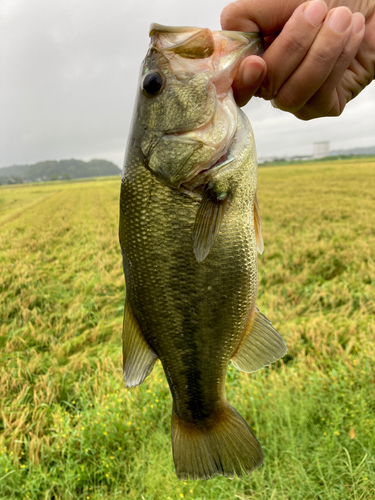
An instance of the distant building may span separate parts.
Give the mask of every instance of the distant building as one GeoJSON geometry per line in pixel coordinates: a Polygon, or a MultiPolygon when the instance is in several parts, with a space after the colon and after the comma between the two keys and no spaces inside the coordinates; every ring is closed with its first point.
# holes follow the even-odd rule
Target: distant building
{"type": "Polygon", "coordinates": [[[267,162],[272,162],[276,160],[277,158],[273,156],[268,156],[270,157],[258,157],[257,161],[259,165],[260,164],[267,162]]]}
{"type": "Polygon", "coordinates": [[[290,160],[295,161],[307,161],[312,159],[313,157],[310,155],[298,155],[291,157],[290,160]]]}
{"type": "Polygon", "coordinates": [[[316,159],[325,157],[330,156],[330,145],[329,141],[325,141],[323,142],[314,142],[313,147],[313,158],[316,159]]]}

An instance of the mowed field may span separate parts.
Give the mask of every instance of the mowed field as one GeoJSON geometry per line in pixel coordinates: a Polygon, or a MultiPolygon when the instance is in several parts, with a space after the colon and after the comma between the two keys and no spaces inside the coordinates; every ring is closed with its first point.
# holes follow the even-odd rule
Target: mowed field
{"type": "Polygon", "coordinates": [[[369,500],[375,497],[375,158],[260,168],[258,196],[262,216],[265,251],[259,259],[258,307],[284,336],[289,354],[281,361],[252,375],[229,368],[226,387],[228,400],[249,423],[264,449],[265,464],[249,477],[231,480],[220,476],[209,481],[178,481],[174,473],[170,437],[171,397],[159,362],[141,387],[125,390],[122,378],[121,332],[125,291],[118,237],[118,210],[120,179],[0,187],[0,499],[133,499],[258,500],[341,499],[369,500]]]}

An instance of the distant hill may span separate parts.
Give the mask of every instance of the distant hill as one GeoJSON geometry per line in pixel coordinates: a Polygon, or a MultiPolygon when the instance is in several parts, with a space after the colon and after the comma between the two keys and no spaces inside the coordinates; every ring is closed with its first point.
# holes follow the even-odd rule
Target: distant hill
{"type": "Polygon", "coordinates": [[[335,150],[330,153],[331,155],[342,156],[348,156],[355,155],[353,156],[362,155],[375,155],[375,146],[371,146],[369,147],[365,147],[355,148],[349,149],[335,150]]]}
{"type": "Polygon", "coordinates": [[[88,162],[73,159],[56,161],[55,160],[45,161],[30,165],[16,165],[9,167],[0,168],[0,184],[9,184],[26,182],[45,181],[64,179],[74,179],[105,176],[120,175],[121,171],[115,164],[105,160],[95,159],[88,162]]]}

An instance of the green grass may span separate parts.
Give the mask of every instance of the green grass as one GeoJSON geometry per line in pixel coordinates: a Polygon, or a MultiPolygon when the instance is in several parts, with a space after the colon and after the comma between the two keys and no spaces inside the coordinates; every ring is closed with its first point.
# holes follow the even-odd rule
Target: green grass
{"type": "Polygon", "coordinates": [[[230,402],[251,425],[265,452],[265,464],[249,477],[231,480],[221,477],[208,481],[177,481],[173,467],[170,438],[171,397],[159,362],[143,385],[131,391],[122,387],[121,330],[125,289],[118,240],[118,216],[119,180],[31,185],[0,189],[0,499],[196,499],[290,500],[309,499],[375,499],[375,266],[373,258],[375,245],[375,163],[373,159],[348,160],[260,169],[258,197],[262,215],[265,252],[259,259],[258,306],[285,337],[289,351],[284,360],[251,376],[229,368],[226,393],[230,402]]]}

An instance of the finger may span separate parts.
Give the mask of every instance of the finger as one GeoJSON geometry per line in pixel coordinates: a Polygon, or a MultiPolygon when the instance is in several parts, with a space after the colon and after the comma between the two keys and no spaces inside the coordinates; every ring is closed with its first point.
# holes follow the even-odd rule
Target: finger
{"type": "Polygon", "coordinates": [[[303,0],[284,0],[275,7],[275,0],[238,0],[231,3],[224,8],[221,14],[221,23],[222,29],[229,30],[234,30],[248,32],[257,31],[261,31],[264,36],[275,33],[280,32],[283,26],[287,21],[298,6],[303,3],[303,0]]]}
{"type": "Polygon", "coordinates": [[[316,0],[311,2],[307,2],[298,7],[285,25],[285,27],[277,38],[264,53],[263,57],[267,65],[267,74],[257,96],[270,100],[278,93],[280,89],[301,63],[310,49],[321,27],[328,10],[324,1],[316,0]]]}
{"type": "Polygon", "coordinates": [[[266,74],[266,64],[262,58],[257,56],[252,55],[243,60],[233,83],[233,94],[238,106],[244,106],[253,96],[260,86],[266,74]]]}
{"type": "Polygon", "coordinates": [[[339,7],[329,12],[320,31],[305,58],[278,92],[275,101],[275,105],[282,110],[289,111],[294,113],[300,110],[312,97],[320,88],[328,78],[345,47],[352,33],[352,12],[346,7],[339,7]]]}
{"type": "Polygon", "coordinates": [[[344,49],[337,60],[333,69],[324,83],[314,95],[299,112],[295,113],[298,118],[305,120],[322,116],[336,116],[340,115],[348,102],[359,93],[362,87],[357,81],[357,75],[354,68],[350,68],[351,63],[353,62],[363,39],[365,31],[365,17],[360,13],[354,13],[352,19],[353,29],[350,37],[344,49]]]}

